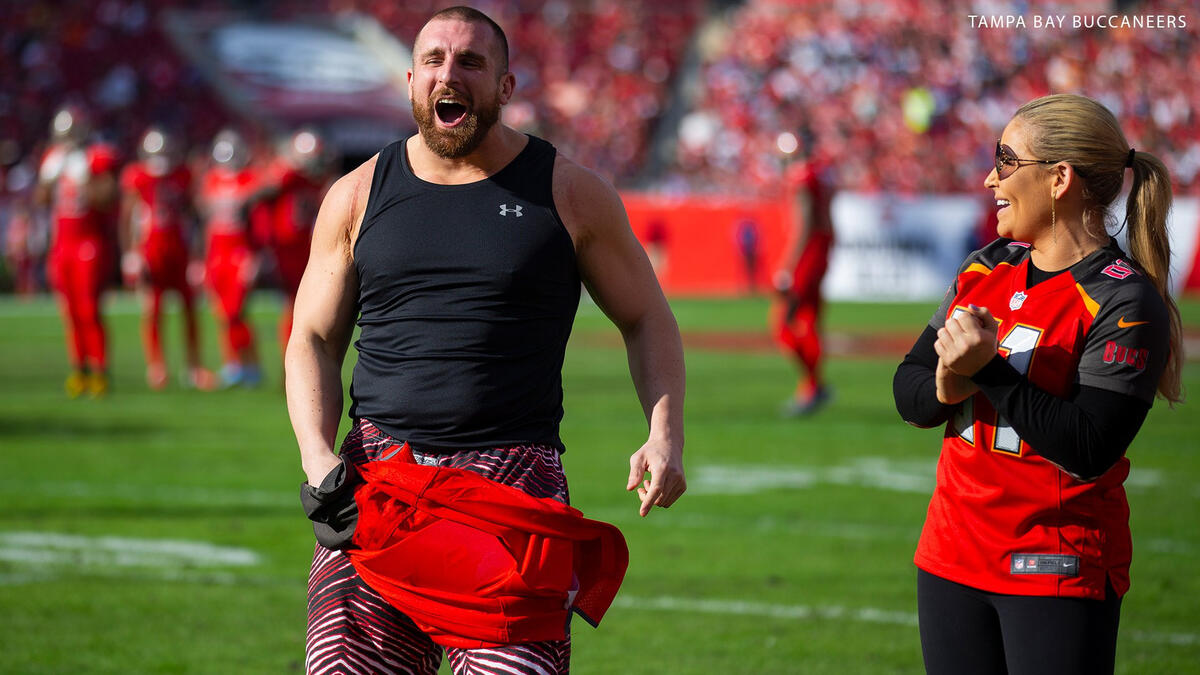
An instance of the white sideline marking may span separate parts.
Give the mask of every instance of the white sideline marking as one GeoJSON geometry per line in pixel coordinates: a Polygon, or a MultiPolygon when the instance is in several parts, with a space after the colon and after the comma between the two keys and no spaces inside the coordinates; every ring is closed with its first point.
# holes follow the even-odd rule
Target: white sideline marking
{"type": "MultiPolygon", "coordinates": [[[[689,476],[688,495],[735,495],[752,494],[767,490],[792,489],[807,489],[821,485],[833,485],[862,487],[917,494],[932,494],[936,472],[936,459],[899,460],[877,457],[860,457],[841,465],[818,467],[778,465],[705,465],[697,468],[693,477],[689,476]]],[[[1155,469],[1140,469],[1135,466],[1126,482],[1127,487],[1136,490],[1144,490],[1161,486],[1164,481],[1162,471],[1155,469]]]]}
{"type": "MultiPolygon", "coordinates": [[[[793,517],[717,515],[686,510],[669,513],[669,517],[651,519],[638,517],[636,508],[605,508],[590,510],[584,514],[588,517],[616,524],[630,524],[637,523],[638,527],[656,527],[673,529],[716,530],[724,529],[747,533],[776,534],[855,540],[909,540],[915,543],[920,533],[920,523],[905,526],[821,520],[799,520],[793,517]]],[[[685,496],[691,495],[691,485],[685,496]]]]}
{"type": "MultiPolygon", "coordinates": [[[[805,620],[844,620],[916,627],[919,620],[915,612],[900,611],[869,607],[849,608],[837,605],[817,606],[795,605],[784,605],[744,601],[661,596],[650,598],[622,595],[614,599],[613,606],[629,609],[684,612],[805,620]]],[[[1191,646],[1200,644],[1200,635],[1193,633],[1167,633],[1133,630],[1121,634],[1136,641],[1177,646],[1191,646]]]]}
{"type": "Polygon", "coordinates": [[[1147,642],[1179,646],[1192,646],[1200,644],[1200,635],[1189,633],[1162,633],[1142,631],[1130,631],[1129,636],[1133,639],[1140,642],[1147,642]]]}
{"type": "Polygon", "coordinates": [[[816,607],[801,605],[780,605],[742,601],[684,598],[661,596],[653,598],[643,598],[621,595],[614,600],[614,606],[632,609],[689,612],[805,620],[810,619],[844,619],[865,622],[912,626],[917,626],[917,614],[910,612],[885,610],[877,608],[850,609],[837,605],[816,607]]]}
{"type": "Polygon", "coordinates": [[[7,492],[39,496],[89,498],[111,498],[126,502],[134,501],[139,504],[155,504],[215,506],[242,505],[247,506],[299,507],[299,497],[285,491],[245,490],[173,485],[120,484],[116,483],[76,481],[39,481],[31,483],[6,480],[0,480],[0,493],[7,492]]]}
{"type": "Polygon", "coordinates": [[[0,532],[0,560],[33,565],[48,565],[65,564],[92,567],[171,567],[251,566],[261,563],[260,555],[248,549],[218,546],[210,543],[193,541],[142,539],[108,536],[94,537],[42,532],[0,532]]]}
{"type": "Polygon", "coordinates": [[[1145,544],[1146,548],[1154,553],[1179,555],[1188,556],[1196,556],[1198,552],[1197,547],[1189,542],[1183,541],[1176,539],[1162,538],[1150,539],[1145,544]]]}
{"type": "MultiPolygon", "coordinates": [[[[172,569],[148,567],[103,567],[87,568],[86,575],[93,578],[100,578],[124,582],[145,582],[149,583],[168,582],[194,583],[208,586],[269,587],[294,587],[304,582],[303,572],[298,575],[248,575],[225,571],[188,569],[176,564],[172,569]]],[[[68,577],[61,566],[57,568],[44,567],[32,572],[15,574],[0,574],[0,586],[14,586],[38,583],[55,583],[68,577]]]]}
{"type": "Polygon", "coordinates": [[[935,464],[932,460],[916,460],[900,461],[883,458],[863,457],[839,466],[815,467],[776,465],[710,465],[698,467],[695,479],[689,479],[688,494],[719,494],[730,495],[751,494],[766,490],[783,489],[806,489],[821,485],[845,485],[876,488],[902,492],[931,494],[934,486],[935,464]]]}
{"type": "Polygon", "coordinates": [[[1162,471],[1158,469],[1146,468],[1141,468],[1134,464],[1130,470],[1130,474],[1127,478],[1124,485],[1127,489],[1140,490],[1145,490],[1162,486],[1164,482],[1162,471]]]}

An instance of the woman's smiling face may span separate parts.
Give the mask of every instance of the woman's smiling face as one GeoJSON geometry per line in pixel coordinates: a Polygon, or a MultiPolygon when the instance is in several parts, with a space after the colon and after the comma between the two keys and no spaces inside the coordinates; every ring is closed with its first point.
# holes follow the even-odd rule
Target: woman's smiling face
{"type": "MultiPolygon", "coordinates": [[[[1049,227],[1051,215],[1051,174],[1047,164],[1023,164],[1018,167],[1011,167],[1002,180],[993,167],[985,181],[985,187],[992,190],[996,200],[997,212],[997,233],[1002,237],[1033,243],[1037,235],[1049,227]]],[[[1043,159],[1033,154],[1029,146],[1030,133],[1027,125],[1019,119],[1013,119],[1006,127],[999,142],[1018,159],[1043,159]]]]}

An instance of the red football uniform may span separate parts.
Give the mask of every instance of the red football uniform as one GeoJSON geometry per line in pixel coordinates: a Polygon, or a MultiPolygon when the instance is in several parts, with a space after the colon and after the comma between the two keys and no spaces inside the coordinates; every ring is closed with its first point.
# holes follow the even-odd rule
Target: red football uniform
{"type": "Polygon", "coordinates": [[[67,320],[71,357],[75,368],[91,367],[100,373],[107,367],[106,337],[100,314],[100,297],[110,272],[113,252],[108,214],[93,207],[88,201],[89,186],[95,177],[116,170],[117,155],[111,147],[96,144],[83,148],[57,144],[48,150],[40,165],[39,182],[52,185],[51,242],[48,254],[48,271],[51,284],[60,295],[67,320]]]}
{"type": "Polygon", "coordinates": [[[819,324],[822,307],[820,288],[827,269],[834,236],[830,210],[834,190],[824,176],[825,168],[814,162],[803,162],[790,166],[785,177],[785,193],[788,199],[788,211],[794,230],[790,235],[788,256],[796,255],[793,247],[802,246],[790,270],[791,280],[788,288],[779,288],[783,295],[782,301],[774,307],[772,319],[776,339],[808,373],[798,384],[795,399],[797,412],[814,410],[827,396],[821,372],[822,352],[819,324]],[[808,209],[802,208],[802,196],[807,203],[808,209]]]}
{"type": "Polygon", "coordinates": [[[252,345],[253,335],[248,324],[242,315],[244,304],[254,281],[256,260],[244,211],[249,198],[259,187],[259,180],[251,168],[233,170],[218,166],[208,171],[203,178],[199,200],[204,218],[207,241],[205,276],[208,285],[217,299],[221,315],[227,325],[225,346],[227,361],[236,360],[236,355],[252,345]]]}
{"type": "Polygon", "coordinates": [[[190,195],[191,173],[185,166],[178,166],[162,176],[152,173],[144,161],[128,165],[121,174],[121,186],[123,191],[137,195],[131,215],[133,230],[132,235],[146,264],[151,285],[157,288],[189,292],[186,276],[189,255],[183,215],[190,195]]]}
{"type": "Polygon", "coordinates": [[[809,204],[809,215],[806,220],[804,214],[792,213],[793,222],[801,222],[805,239],[805,247],[792,272],[792,293],[807,302],[819,299],[819,286],[827,268],[828,256],[833,241],[833,227],[831,217],[831,206],[834,192],[824,175],[826,168],[815,162],[803,162],[790,166],[785,176],[785,190],[790,199],[789,207],[793,211],[800,209],[798,201],[800,193],[806,194],[809,204]]]}
{"type": "MultiPolygon", "coordinates": [[[[1080,481],[1041,456],[995,410],[981,392],[962,403],[959,412],[947,425],[937,471],[937,483],[914,559],[919,568],[946,579],[994,593],[1103,599],[1107,580],[1120,596],[1128,590],[1131,553],[1128,502],[1122,485],[1130,470],[1125,457],[1093,482],[1080,481]]],[[[1068,397],[1079,385],[1100,388],[1152,401],[1168,356],[1168,313],[1159,293],[1114,243],[1091,254],[1075,266],[1031,287],[1027,286],[1029,245],[1000,239],[968,257],[929,325],[939,329],[947,318],[971,305],[988,308],[999,323],[999,353],[1034,385],[1055,396],[1068,397]]]]}
{"type": "Polygon", "coordinates": [[[296,169],[284,162],[278,162],[271,168],[280,191],[272,203],[272,215],[271,242],[284,292],[291,296],[295,295],[308,258],[313,226],[328,183],[321,177],[315,177],[296,169]]]}

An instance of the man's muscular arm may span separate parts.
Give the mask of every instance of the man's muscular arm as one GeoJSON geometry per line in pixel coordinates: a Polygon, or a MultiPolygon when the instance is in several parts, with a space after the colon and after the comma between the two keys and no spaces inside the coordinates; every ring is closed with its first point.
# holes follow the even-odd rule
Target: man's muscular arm
{"type": "Polygon", "coordinates": [[[296,297],[292,331],[285,358],[287,400],[289,413],[301,454],[302,466],[310,485],[317,486],[340,461],[334,452],[339,421],[343,411],[341,368],[353,330],[358,284],[352,253],[353,241],[363,214],[374,166],[372,159],[338,181],[331,187],[320,208],[314,229],[310,256],[296,297]]]}
{"type": "Polygon", "coordinates": [[[593,173],[561,157],[556,162],[554,178],[554,198],[556,206],[575,243],[580,273],[594,300],[621,331],[626,347],[631,375],[650,428],[647,442],[631,456],[627,490],[637,489],[641,501],[640,514],[645,517],[653,506],[669,507],[686,489],[683,464],[683,402],[685,386],[685,368],[678,326],[640,243],[633,235],[622,203],[615,189],[593,173]],[[650,481],[642,481],[649,471],[650,481]]]}

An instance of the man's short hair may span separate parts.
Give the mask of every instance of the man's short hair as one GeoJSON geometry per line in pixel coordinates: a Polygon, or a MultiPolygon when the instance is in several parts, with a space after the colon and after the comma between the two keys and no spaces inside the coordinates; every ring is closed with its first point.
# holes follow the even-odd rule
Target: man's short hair
{"type": "Polygon", "coordinates": [[[506,36],[502,28],[493,20],[482,12],[474,8],[465,6],[455,6],[440,10],[427,19],[426,25],[437,19],[456,19],[468,22],[485,24],[491,28],[499,42],[501,59],[499,72],[502,74],[508,71],[509,49],[506,36]]]}

